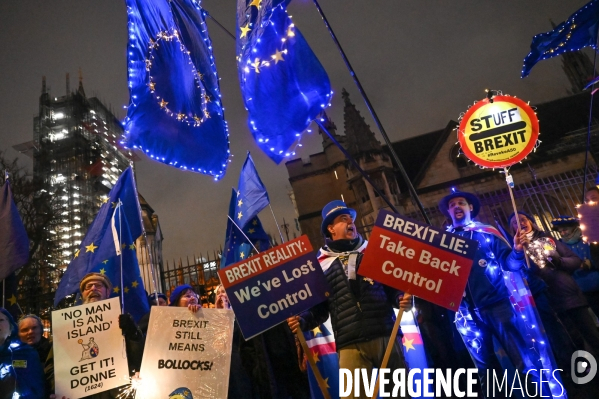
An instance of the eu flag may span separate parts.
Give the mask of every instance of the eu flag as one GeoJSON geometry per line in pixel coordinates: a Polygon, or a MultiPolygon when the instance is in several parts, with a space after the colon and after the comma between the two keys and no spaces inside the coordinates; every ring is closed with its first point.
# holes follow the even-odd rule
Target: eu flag
{"type": "MultiPolygon", "coordinates": [[[[331,398],[339,398],[339,361],[334,337],[324,323],[315,329],[303,332],[308,347],[314,356],[317,367],[322,377],[326,382],[328,389],[331,398]]],[[[311,367],[309,365],[308,373],[311,395],[311,399],[319,399],[324,397],[319,386],[311,367]]]]}
{"type": "Polygon", "coordinates": [[[224,175],[229,154],[227,125],[224,117],[218,77],[203,11],[194,0],[127,0],[129,39],[128,50],[128,71],[130,98],[125,125],[125,139],[128,147],[139,148],[149,157],[163,163],[186,170],[212,175],[217,179],[224,175]]]}
{"type": "MultiPolygon", "coordinates": [[[[402,316],[401,323],[401,330],[403,334],[402,343],[406,361],[410,369],[418,369],[423,370],[428,367],[427,359],[422,337],[413,313],[412,311],[405,311],[402,316]]],[[[433,385],[432,380],[428,383],[428,388],[425,388],[426,381],[422,377],[422,373],[419,376],[415,376],[413,383],[415,389],[419,386],[421,386],[423,391],[427,390],[429,392],[433,392],[433,385]]]]}
{"type": "Polygon", "coordinates": [[[279,163],[287,156],[294,155],[294,143],[298,144],[302,133],[316,116],[330,103],[332,94],[329,79],[326,72],[302,35],[287,14],[286,9],[291,0],[237,0],[237,53],[238,71],[243,99],[249,114],[248,119],[249,128],[259,146],[274,162],[279,163]]]}
{"type": "MultiPolygon", "coordinates": [[[[256,215],[242,230],[244,234],[240,232],[238,227],[234,225],[232,221],[228,218],[227,226],[227,230],[224,249],[223,252],[221,268],[238,262],[249,257],[253,248],[246,238],[247,237],[258,250],[260,252],[270,248],[270,240],[268,235],[264,230],[260,221],[256,215]]],[[[238,197],[237,193],[233,188],[229,210],[229,216],[233,218],[238,197]]]]}
{"type": "Polygon", "coordinates": [[[250,221],[263,209],[269,204],[269,197],[265,187],[262,182],[255,167],[253,160],[249,152],[241,171],[238,184],[237,199],[235,207],[235,213],[233,218],[238,226],[243,229],[249,221],[250,221]]]}
{"type": "Polygon", "coordinates": [[[26,231],[14,202],[9,180],[5,179],[0,196],[0,281],[3,280],[20,267],[26,264],[29,258],[29,240],[26,231]]]}
{"type": "Polygon", "coordinates": [[[551,31],[539,34],[534,37],[531,45],[531,50],[524,60],[524,64],[521,77],[523,78],[529,75],[532,68],[538,61],[556,56],[569,51],[579,50],[585,47],[590,46],[597,50],[597,36],[599,25],[599,0],[592,0],[551,31]]]}
{"type": "Polygon", "coordinates": [[[79,282],[87,273],[94,272],[106,275],[114,286],[111,296],[124,296],[124,311],[132,314],[136,321],[149,311],[146,295],[137,259],[135,241],[142,233],[142,220],[133,175],[133,171],[130,166],[121,176],[109,194],[108,198],[89,228],[81,244],[80,248],[75,254],[60,282],[55,298],[55,307],[64,297],[79,292],[79,282]]]}

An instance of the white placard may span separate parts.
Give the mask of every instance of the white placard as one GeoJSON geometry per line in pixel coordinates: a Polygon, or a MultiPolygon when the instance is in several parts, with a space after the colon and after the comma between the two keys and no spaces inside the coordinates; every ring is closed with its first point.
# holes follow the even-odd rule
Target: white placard
{"type": "Polygon", "coordinates": [[[152,306],[140,375],[141,381],[137,390],[136,399],[151,399],[182,398],[189,399],[210,398],[219,399],[227,397],[233,332],[234,315],[232,310],[222,309],[202,309],[194,313],[184,307],[152,306]]]}
{"type": "Polygon", "coordinates": [[[52,312],[53,341],[55,380],[55,391],[58,398],[65,396],[71,399],[76,399],[124,385],[129,382],[129,377],[124,338],[118,324],[118,319],[120,312],[119,297],[111,299],[59,310],[52,312]]]}

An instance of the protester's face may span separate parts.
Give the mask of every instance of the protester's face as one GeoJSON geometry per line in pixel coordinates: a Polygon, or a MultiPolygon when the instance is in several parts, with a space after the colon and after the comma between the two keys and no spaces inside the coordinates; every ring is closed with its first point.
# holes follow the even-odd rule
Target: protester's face
{"type": "Polygon", "coordinates": [[[99,301],[103,300],[108,298],[108,291],[107,287],[103,284],[102,280],[91,279],[85,284],[84,289],[82,293],[83,303],[87,303],[99,301]]]}
{"type": "Polygon", "coordinates": [[[348,239],[355,239],[358,235],[352,216],[348,214],[343,214],[336,217],[333,221],[327,228],[330,234],[332,240],[348,239]]]}
{"type": "Polygon", "coordinates": [[[560,234],[562,238],[566,238],[572,236],[574,232],[578,226],[574,225],[568,225],[564,226],[557,226],[556,229],[560,234]]]}
{"type": "Polygon", "coordinates": [[[42,331],[41,327],[36,319],[29,317],[22,320],[19,324],[18,331],[19,339],[23,342],[32,345],[37,344],[41,339],[42,335],[42,331]]]}
{"type": "Polygon", "coordinates": [[[589,202],[599,202],[599,191],[595,190],[590,190],[586,192],[585,197],[586,201],[589,202]]]}
{"type": "Polygon", "coordinates": [[[455,227],[459,226],[463,226],[471,222],[471,213],[473,209],[473,206],[467,202],[467,200],[463,197],[457,197],[451,199],[448,204],[448,211],[452,219],[453,225],[455,227]]]}
{"type": "Polygon", "coordinates": [[[527,233],[533,230],[532,222],[525,216],[523,215],[517,215],[518,219],[517,221],[516,216],[512,217],[510,225],[511,225],[512,231],[515,231],[514,232],[518,231],[518,222],[519,220],[521,231],[527,233]]]}
{"type": "Polygon", "coordinates": [[[182,294],[178,302],[178,306],[181,307],[186,307],[189,305],[194,305],[198,304],[198,297],[196,293],[192,290],[188,289],[182,294]]]}
{"type": "Polygon", "coordinates": [[[3,344],[10,335],[11,333],[11,326],[7,316],[2,313],[0,313],[0,344],[3,344]]]}

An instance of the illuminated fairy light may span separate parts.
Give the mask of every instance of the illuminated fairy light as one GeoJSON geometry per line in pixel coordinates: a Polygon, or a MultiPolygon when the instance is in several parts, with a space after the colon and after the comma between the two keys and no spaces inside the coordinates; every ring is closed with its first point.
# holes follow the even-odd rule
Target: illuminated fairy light
{"type": "Polygon", "coordinates": [[[539,266],[539,268],[544,268],[548,261],[552,261],[550,256],[553,251],[555,251],[556,247],[555,241],[549,237],[541,237],[537,239],[530,242],[526,249],[526,253],[530,258],[533,262],[539,266]]]}
{"type": "Polygon", "coordinates": [[[137,372],[131,377],[129,377],[129,383],[123,386],[119,389],[119,393],[115,399],[122,399],[133,398],[136,396],[136,392],[143,387],[143,380],[139,376],[139,372],[137,372]]]}
{"type": "MultiPolygon", "coordinates": [[[[265,59],[261,59],[257,57],[249,57],[245,60],[243,55],[247,50],[247,46],[252,44],[248,41],[241,46],[239,54],[236,56],[242,81],[247,82],[246,75],[253,74],[257,75],[263,72],[265,68],[269,68],[276,65],[280,62],[285,62],[286,55],[288,54],[288,46],[292,44],[291,39],[295,37],[295,25],[292,21],[292,17],[282,4],[272,8],[268,14],[262,17],[260,25],[261,28],[268,25],[275,25],[272,19],[275,12],[281,11],[285,12],[289,21],[289,24],[286,30],[280,34],[280,47],[276,49],[265,59]]],[[[285,157],[295,156],[299,146],[302,147],[301,138],[305,132],[311,133],[311,129],[307,128],[301,133],[296,133],[297,140],[291,144],[290,148],[277,148],[279,147],[268,144],[269,138],[261,135],[259,130],[256,126],[254,121],[249,121],[254,136],[261,147],[267,151],[285,157]]],[[[247,38],[249,32],[255,28],[253,22],[249,22],[245,25],[239,27],[240,30],[239,39],[247,38]]],[[[250,50],[248,54],[257,54],[259,51],[261,40],[257,39],[250,50]]],[[[326,95],[328,103],[319,105],[323,110],[331,105],[333,90],[326,95]]],[[[259,10],[261,7],[258,1],[254,1],[249,5],[259,10]]],[[[247,107],[245,111],[249,111],[247,107]]],[[[308,120],[308,124],[312,121],[308,120]]]]}
{"type": "MultiPolygon", "coordinates": [[[[131,93],[129,105],[123,107],[127,109],[137,107],[135,101],[138,97],[132,93],[136,85],[139,91],[140,82],[144,81],[147,89],[152,95],[161,110],[176,121],[198,129],[211,115],[207,105],[212,102],[218,106],[212,112],[222,118],[227,147],[227,159],[219,166],[223,169],[218,171],[182,165],[180,161],[175,159],[171,155],[161,154],[153,154],[147,149],[143,150],[139,145],[132,145],[136,149],[140,149],[152,159],[182,169],[212,175],[215,181],[220,180],[224,175],[231,156],[228,124],[224,118],[224,108],[221,103],[222,95],[218,84],[219,78],[217,72],[210,39],[205,21],[206,14],[197,1],[195,8],[203,17],[200,23],[203,40],[209,51],[209,71],[202,73],[198,71],[191,57],[191,53],[181,40],[179,31],[174,27],[158,32],[155,37],[137,48],[146,48],[147,52],[144,56],[133,51],[127,51],[128,64],[144,65],[145,76],[141,79],[133,68],[128,68],[128,86],[131,93]],[[188,57],[187,63],[194,78],[195,85],[202,93],[198,97],[201,102],[200,113],[188,113],[183,110],[174,110],[168,106],[169,100],[159,95],[160,90],[151,74],[155,52],[163,43],[175,41],[179,46],[179,50],[188,57]],[[205,73],[212,75],[215,79],[216,84],[212,87],[212,98],[204,82],[205,73]]],[[[127,5],[129,40],[129,47],[135,50],[140,41],[140,36],[134,34],[137,30],[136,25],[142,26],[142,22],[139,14],[135,12],[133,6],[127,5]]],[[[120,142],[125,148],[130,149],[127,145],[130,131],[126,128],[120,142]]],[[[128,115],[122,122],[124,128],[131,120],[128,115]]]]}

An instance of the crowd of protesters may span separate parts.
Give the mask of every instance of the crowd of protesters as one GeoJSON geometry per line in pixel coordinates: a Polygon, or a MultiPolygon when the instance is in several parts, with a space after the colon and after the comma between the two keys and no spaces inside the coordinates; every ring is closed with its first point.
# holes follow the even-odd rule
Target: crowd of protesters
{"type": "MultiPolygon", "coordinates": [[[[563,379],[568,379],[569,361],[574,351],[585,350],[599,358],[599,333],[596,316],[599,311],[599,248],[583,242],[579,219],[569,215],[561,215],[552,221],[553,229],[561,235],[561,240],[554,240],[537,226],[534,218],[525,212],[513,213],[506,222],[512,229],[512,237],[501,236],[498,231],[474,220],[480,209],[480,202],[474,194],[457,191],[445,196],[439,203],[440,210],[451,222],[447,231],[478,241],[479,245],[452,333],[460,337],[481,377],[491,370],[502,372],[502,367],[496,355],[495,341],[500,344],[515,369],[521,373],[538,366],[528,354],[503,277],[504,271],[522,273],[528,284],[558,366],[564,372],[563,379]],[[542,261],[529,255],[527,248],[541,238],[548,238],[554,244],[542,261]]],[[[340,368],[371,370],[380,366],[389,341],[395,318],[394,308],[410,309],[411,296],[357,274],[368,242],[358,232],[355,225],[356,211],[337,199],[323,207],[321,231],[325,237],[325,245],[320,249],[318,258],[332,292],[326,301],[247,341],[243,339],[238,324],[234,325],[228,398],[311,398],[304,359],[295,334],[301,329],[314,329],[330,318],[335,337],[340,368]]],[[[54,398],[54,360],[51,340],[43,336],[44,324],[37,315],[25,315],[16,322],[7,310],[0,308],[0,399],[14,398],[13,393],[18,392],[21,399],[54,398]]],[[[203,307],[232,309],[227,294],[222,284],[215,289],[213,302],[202,304],[198,294],[191,285],[181,285],[172,289],[169,296],[156,292],[147,297],[151,306],[186,307],[193,314],[203,307]]],[[[136,324],[129,313],[120,314],[118,324],[124,337],[129,369],[132,374],[140,369],[149,322],[149,312],[136,324]]],[[[112,291],[112,282],[102,273],[89,273],[80,281],[81,302],[88,303],[107,299],[112,291]]],[[[408,369],[399,337],[390,356],[388,367],[408,369]]],[[[120,394],[117,388],[85,397],[93,399],[114,399],[120,394]]],[[[599,190],[591,189],[587,194],[587,201],[599,201],[599,190]]],[[[485,378],[480,378],[481,396],[485,391],[485,378]]],[[[453,342],[446,337],[436,336],[431,340],[453,342]]],[[[446,364],[431,367],[452,367],[446,364]]]]}

